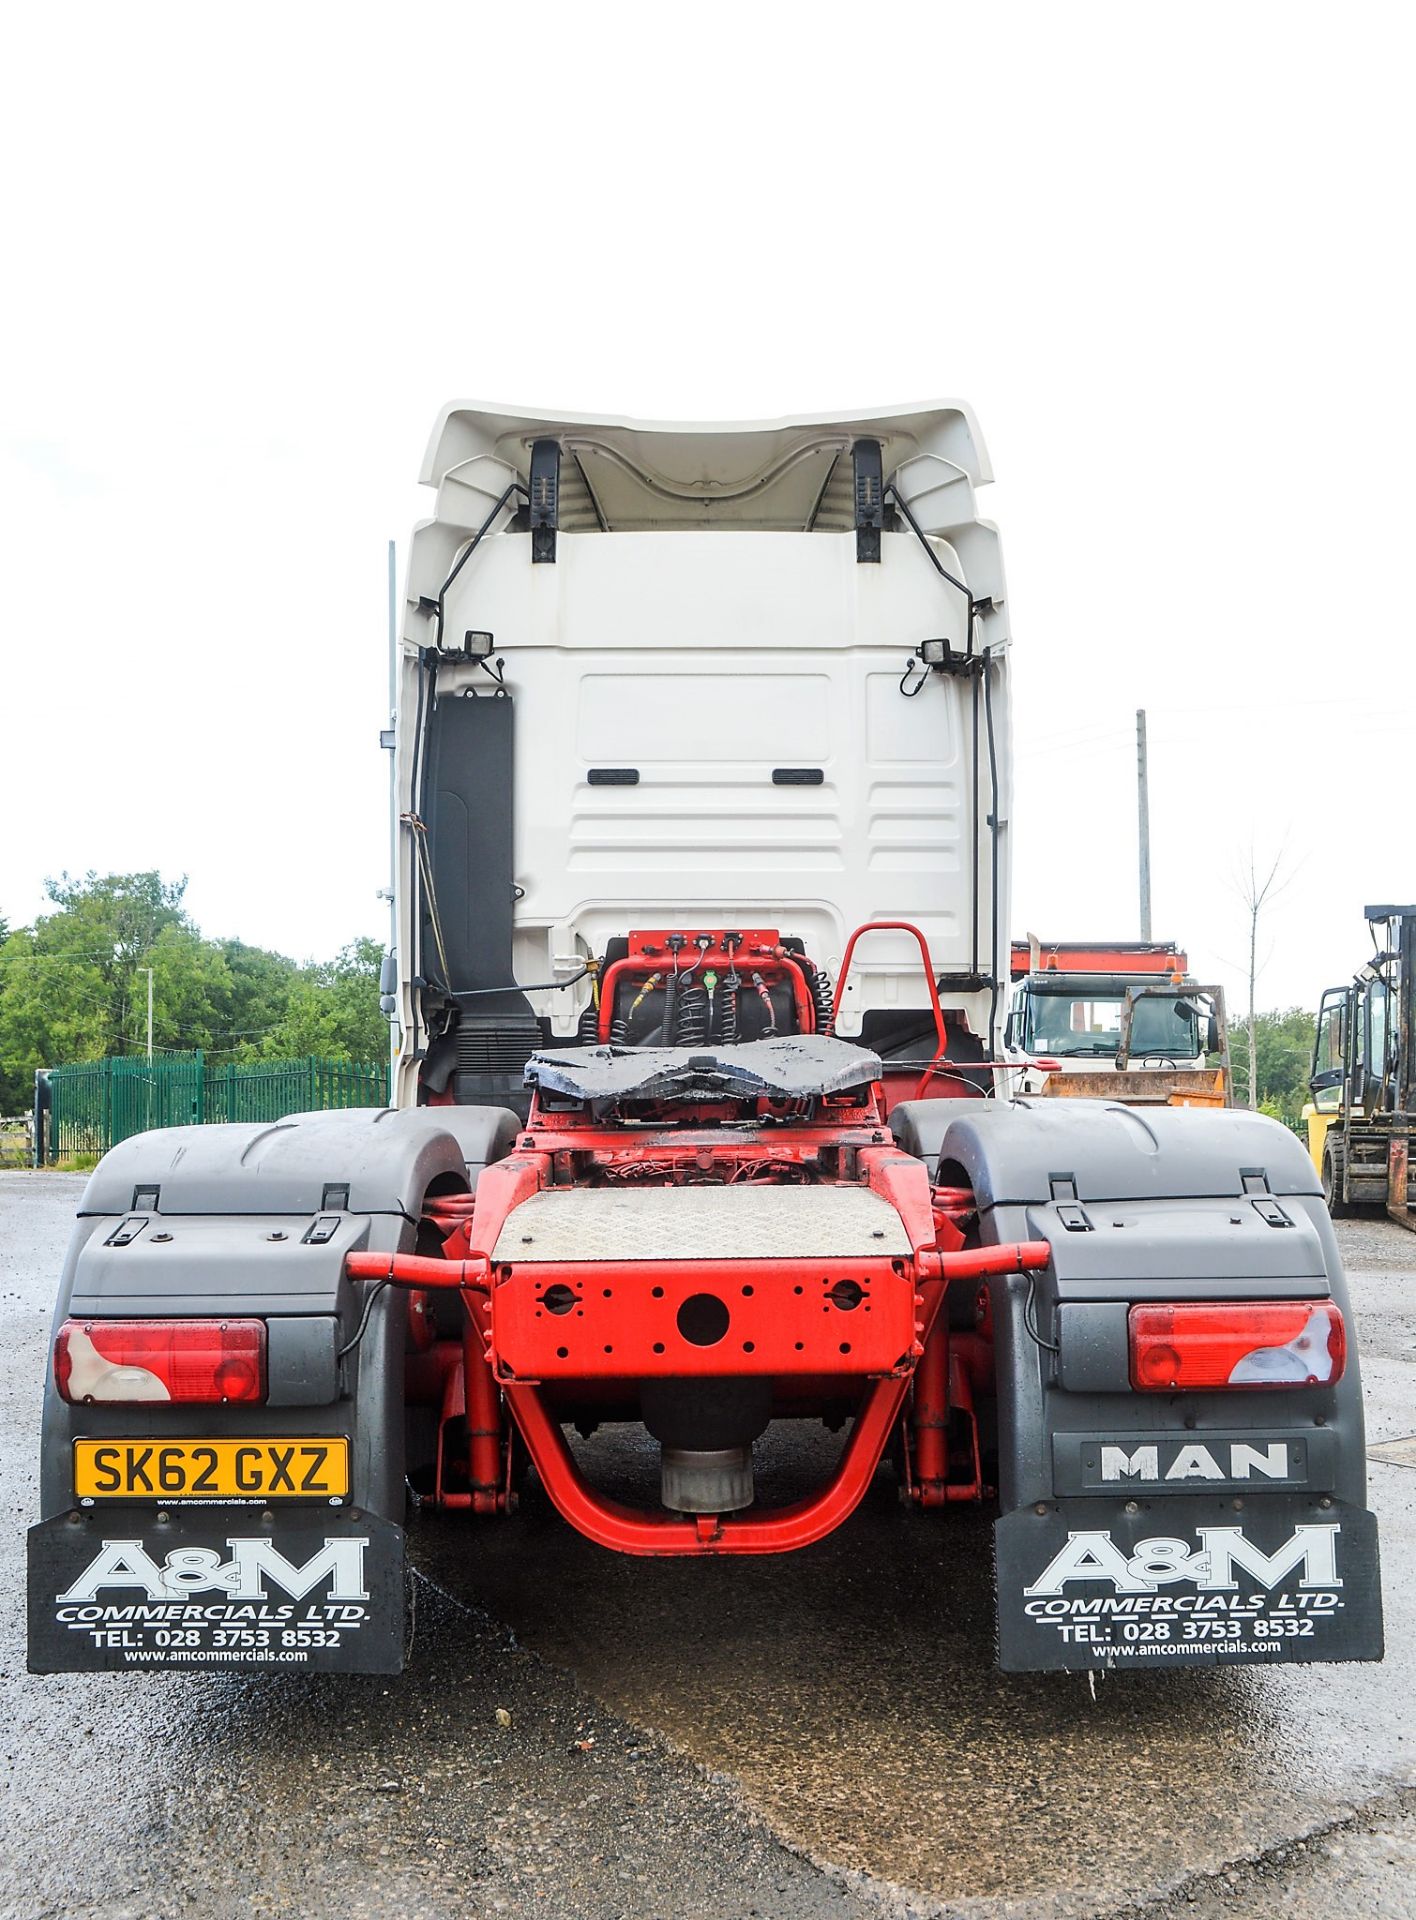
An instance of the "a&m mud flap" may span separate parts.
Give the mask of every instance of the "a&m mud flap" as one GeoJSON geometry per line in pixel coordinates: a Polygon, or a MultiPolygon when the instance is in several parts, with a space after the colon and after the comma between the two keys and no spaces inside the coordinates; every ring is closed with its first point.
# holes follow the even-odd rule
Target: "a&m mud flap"
{"type": "Polygon", "coordinates": [[[1293,1495],[1258,1499],[1066,1500],[1007,1513],[995,1526],[1000,1668],[1006,1671],[1109,1669],[1119,1671],[1179,1666],[1380,1660],[1383,1644],[1376,1521],[1370,1512],[1293,1495]]]}
{"type": "Polygon", "coordinates": [[[186,1670],[275,1667],[293,1671],[389,1673],[401,1670],[404,1644],[404,1557],[402,1528],[367,1513],[311,1512],[263,1523],[259,1509],[206,1507],[155,1513],[151,1507],[65,1514],[35,1526],[28,1532],[29,1668],[37,1673],[179,1667],[186,1670]]]}

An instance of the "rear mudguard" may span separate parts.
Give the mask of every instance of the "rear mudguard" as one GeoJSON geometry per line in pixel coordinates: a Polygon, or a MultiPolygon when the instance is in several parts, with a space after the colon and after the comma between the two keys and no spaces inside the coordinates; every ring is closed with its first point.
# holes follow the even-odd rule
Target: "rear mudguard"
{"type": "Polygon", "coordinates": [[[988,1282],[998,1384],[998,1655],[1005,1670],[1170,1664],[1380,1659],[1382,1627],[1376,1524],[1367,1511],[1362,1393],[1348,1288],[1314,1168],[1299,1142],[1275,1121],[1243,1112],[1129,1108],[1108,1102],[918,1102],[892,1116],[898,1138],[926,1157],[941,1183],[974,1188],[983,1243],[1045,1238],[1054,1252],[1047,1272],[988,1282]],[[1335,1385],[1175,1393],[1135,1392],[1129,1377],[1128,1307],[1146,1301],[1263,1299],[1333,1299],[1348,1326],[1347,1368],[1335,1385]]]}
{"type": "Polygon", "coordinates": [[[517,1117],[497,1110],[416,1110],[365,1110],[297,1115],[274,1125],[180,1128],[134,1137],[105,1156],[87,1186],[60,1282],[54,1325],[75,1318],[258,1316],[267,1326],[269,1393],[261,1407],[69,1406],[46,1373],[39,1524],[30,1530],[30,1669],[42,1672],[153,1666],[297,1664],[306,1670],[390,1672],[402,1667],[404,1631],[404,1295],[346,1277],[349,1251],[412,1252],[424,1196],[473,1186],[482,1165],[507,1150],[517,1117]],[[160,1446],[182,1439],[349,1443],[347,1488],[213,1501],[162,1494],[160,1446]],[[120,1503],[76,1496],[72,1458],[77,1439],[152,1441],[152,1496],[120,1503]]]}

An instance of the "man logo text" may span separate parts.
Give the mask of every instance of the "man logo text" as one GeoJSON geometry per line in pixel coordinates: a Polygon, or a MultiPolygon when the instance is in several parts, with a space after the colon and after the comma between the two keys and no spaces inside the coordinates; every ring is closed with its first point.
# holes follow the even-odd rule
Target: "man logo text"
{"type": "Polygon", "coordinates": [[[1282,1442],[1255,1444],[1238,1442],[1212,1447],[1199,1443],[1183,1443],[1177,1446],[1173,1460],[1162,1470],[1158,1444],[1142,1444],[1129,1453],[1122,1445],[1102,1445],[1100,1452],[1100,1477],[1103,1482],[1134,1480],[1153,1483],[1199,1481],[1247,1480],[1257,1476],[1282,1481],[1292,1477],[1289,1446],[1282,1442]]]}

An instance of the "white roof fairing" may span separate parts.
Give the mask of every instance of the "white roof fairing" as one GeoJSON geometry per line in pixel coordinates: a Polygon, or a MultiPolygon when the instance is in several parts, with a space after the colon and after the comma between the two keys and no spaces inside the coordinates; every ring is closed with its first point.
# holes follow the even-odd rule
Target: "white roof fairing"
{"type": "Polygon", "coordinates": [[[649,422],[614,416],[564,414],[458,401],[443,408],[432,434],[420,478],[440,490],[439,519],[469,517],[444,512],[444,496],[469,488],[487,501],[484,514],[512,478],[527,481],[533,442],[553,438],[562,446],[561,525],[567,531],[600,527],[613,531],[704,527],[791,530],[850,525],[850,448],[858,439],[879,439],[886,477],[919,462],[924,469],[906,490],[913,505],[960,482],[955,513],[934,514],[925,530],[946,532],[972,515],[971,489],[993,478],[973,412],[961,402],[941,401],[911,407],[791,417],[762,422],[649,422]]]}

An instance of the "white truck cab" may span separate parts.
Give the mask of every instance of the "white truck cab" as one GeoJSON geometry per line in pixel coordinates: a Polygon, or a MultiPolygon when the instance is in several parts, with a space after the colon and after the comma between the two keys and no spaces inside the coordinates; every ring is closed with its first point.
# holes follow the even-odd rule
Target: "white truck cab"
{"type": "MultiPolygon", "coordinates": [[[[635,928],[770,927],[799,942],[833,981],[853,927],[887,918],[920,928],[951,1031],[974,1058],[997,1053],[1006,996],[1010,792],[1009,633],[998,535],[975,505],[991,470],[970,409],[945,401],[907,409],[733,424],[662,424],[454,402],[438,416],[422,472],[436,509],[415,531],[407,572],[396,732],[398,1102],[512,1096],[533,1046],[578,1035],[593,1003],[595,962],[635,928]]],[[[838,1013],[837,1030],[885,1054],[934,1053],[927,983],[915,939],[897,928],[862,941],[838,1013]]]]}

